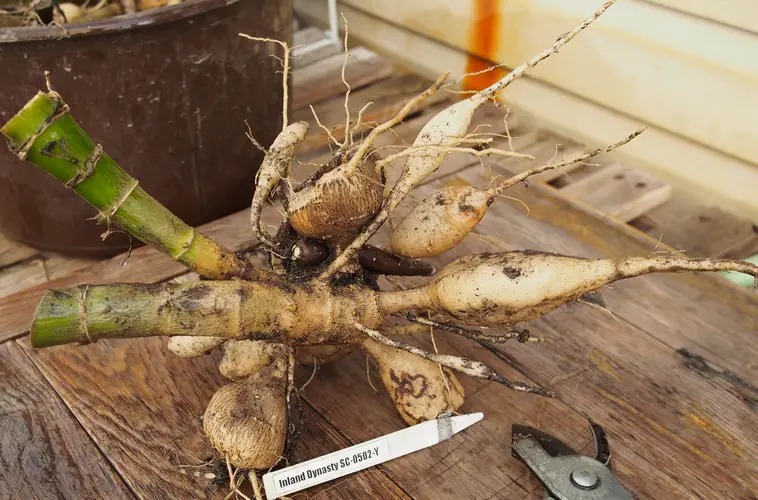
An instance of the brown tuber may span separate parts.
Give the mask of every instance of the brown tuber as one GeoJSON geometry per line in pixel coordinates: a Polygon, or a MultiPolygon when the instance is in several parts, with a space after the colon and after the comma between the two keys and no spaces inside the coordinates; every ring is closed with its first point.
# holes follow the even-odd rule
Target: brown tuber
{"type": "Polygon", "coordinates": [[[219,389],[212,398],[203,417],[203,428],[212,445],[236,467],[247,469],[267,469],[277,464],[284,454],[287,432],[288,413],[287,400],[290,372],[293,368],[289,356],[281,356],[249,377],[231,383],[219,389]]]}
{"type": "Polygon", "coordinates": [[[353,169],[348,162],[326,173],[315,182],[301,190],[288,192],[288,219],[293,228],[300,234],[313,238],[328,239],[336,237],[341,239],[354,234],[374,217],[382,205],[384,185],[381,173],[377,172],[372,155],[368,154],[353,169]]]}

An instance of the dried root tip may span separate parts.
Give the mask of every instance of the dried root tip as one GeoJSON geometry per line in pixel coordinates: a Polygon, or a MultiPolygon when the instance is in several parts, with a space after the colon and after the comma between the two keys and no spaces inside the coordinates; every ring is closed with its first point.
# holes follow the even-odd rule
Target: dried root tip
{"type": "Polygon", "coordinates": [[[286,354],[283,346],[260,341],[242,340],[229,340],[224,346],[224,354],[219,366],[220,373],[225,377],[232,380],[238,380],[249,376],[272,364],[277,359],[286,354]]]}
{"type": "Polygon", "coordinates": [[[289,360],[285,355],[248,378],[230,383],[217,391],[212,398],[204,414],[203,423],[204,430],[213,447],[223,456],[227,456],[232,465],[245,469],[267,469],[277,464],[284,453],[288,422],[286,396],[288,384],[289,360]]]}
{"type": "Polygon", "coordinates": [[[522,382],[513,382],[498,373],[488,366],[480,362],[457,356],[429,352],[402,342],[386,337],[379,332],[368,328],[358,323],[354,323],[355,328],[366,334],[372,339],[382,344],[409,352],[415,355],[429,360],[459,372],[473,377],[497,382],[513,390],[532,393],[545,397],[553,397],[553,393],[542,388],[529,385],[522,382]]]}
{"type": "Polygon", "coordinates": [[[186,336],[176,336],[169,339],[167,346],[172,353],[181,358],[194,358],[210,352],[224,343],[227,339],[220,337],[208,337],[186,336]]]}
{"type": "Polygon", "coordinates": [[[394,348],[368,339],[362,346],[378,363],[383,383],[402,418],[410,425],[437,418],[441,413],[458,410],[464,401],[464,391],[461,384],[448,368],[400,349],[394,348]]]}
{"type": "Polygon", "coordinates": [[[525,329],[519,330],[512,330],[506,333],[492,334],[482,332],[482,331],[463,327],[451,324],[443,323],[416,316],[411,313],[407,313],[405,317],[410,321],[442,330],[474,340],[493,344],[504,343],[515,338],[519,343],[536,342],[544,342],[544,337],[532,335],[529,330],[525,329]]]}
{"type": "Polygon", "coordinates": [[[379,274],[401,276],[430,276],[434,274],[435,268],[430,264],[417,260],[404,257],[387,252],[371,245],[367,245],[360,249],[358,253],[358,260],[361,266],[365,269],[379,274]]]}

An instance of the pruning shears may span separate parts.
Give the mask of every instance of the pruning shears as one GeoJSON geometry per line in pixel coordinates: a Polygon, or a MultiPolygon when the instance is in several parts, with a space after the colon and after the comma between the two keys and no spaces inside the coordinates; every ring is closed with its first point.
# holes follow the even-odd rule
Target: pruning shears
{"type": "Polygon", "coordinates": [[[546,490],[545,500],[630,500],[634,497],[614,477],[610,468],[611,454],[605,431],[600,425],[590,422],[590,426],[594,440],[596,453],[594,457],[583,456],[557,438],[543,431],[515,423],[512,427],[512,452],[514,457],[524,462],[543,484],[546,490]]]}

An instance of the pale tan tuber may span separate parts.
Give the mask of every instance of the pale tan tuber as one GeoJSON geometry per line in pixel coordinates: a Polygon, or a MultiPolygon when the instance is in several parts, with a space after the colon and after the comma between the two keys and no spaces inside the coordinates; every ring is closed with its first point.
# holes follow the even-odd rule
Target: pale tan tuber
{"type": "Polygon", "coordinates": [[[436,256],[458,245],[475,227],[484,215],[492,199],[484,192],[478,188],[466,186],[454,186],[439,190],[433,195],[416,206],[391,233],[391,248],[394,253],[411,258],[419,258],[436,256]]]}
{"type": "Polygon", "coordinates": [[[398,349],[373,341],[366,341],[362,348],[371,356],[378,365],[383,383],[402,418],[411,426],[424,421],[436,419],[440,414],[459,409],[464,400],[464,391],[461,384],[448,368],[417,356],[404,350],[398,349]]]}
{"type": "Polygon", "coordinates": [[[621,147],[642,133],[642,129],[611,145],[582,154],[569,159],[536,167],[509,178],[488,189],[481,189],[469,186],[455,186],[442,189],[420,203],[403,219],[393,231],[391,237],[391,247],[396,254],[411,258],[434,257],[457,246],[476,226],[485,215],[489,207],[504,190],[537,174],[587,160],[602,153],[607,153],[621,147]]]}
{"type": "Polygon", "coordinates": [[[222,337],[195,336],[177,336],[169,339],[167,346],[170,351],[177,356],[183,358],[194,358],[210,352],[228,340],[222,337]]]}
{"type": "Polygon", "coordinates": [[[244,340],[229,340],[223,346],[223,356],[219,366],[220,373],[225,377],[232,380],[237,380],[251,375],[256,373],[275,362],[276,358],[282,354],[280,349],[272,348],[272,345],[264,342],[259,342],[244,340]]]}

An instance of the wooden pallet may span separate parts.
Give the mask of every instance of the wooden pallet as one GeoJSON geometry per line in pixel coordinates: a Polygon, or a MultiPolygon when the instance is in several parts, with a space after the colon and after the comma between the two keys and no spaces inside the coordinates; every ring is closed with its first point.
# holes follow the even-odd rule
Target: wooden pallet
{"type": "MultiPolygon", "coordinates": [[[[479,380],[461,379],[468,397],[464,411],[484,411],[486,420],[445,443],[304,493],[297,498],[532,498],[538,487],[522,465],[510,457],[509,429],[513,421],[541,427],[580,449],[590,443],[586,417],[602,423],[609,432],[617,477],[640,498],[749,498],[758,488],[758,443],[748,437],[758,432],[758,349],[756,345],[758,297],[713,276],[665,275],[621,282],[604,292],[609,310],[573,303],[529,325],[550,340],[540,345],[487,346],[439,334],[435,340],[440,351],[469,356],[487,363],[506,376],[550,387],[558,395],[553,401],[516,393],[479,380]]],[[[100,261],[73,259],[38,252],[0,237],[0,383],[0,427],[3,431],[0,480],[12,497],[183,498],[224,498],[228,490],[209,482],[201,465],[212,453],[203,436],[199,419],[213,392],[225,382],[217,372],[218,354],[183,361],[167,354],[162,339],[106,341],[87,346],[32,350],[25,335],[39,296],[48,288],[91,283],[187,280],[198,278],[149,247],[137,248],[123,267],[124,255],[100,261]]],[[[466,253],[525,247],[588,256],[644,255],[666,246],[623,223],[625,219],[658,213],[666,186],[608,158],[597,159],[603,167],[586,166],[511,189],[507,198],[494,204],[474,235],[435,263],[440,265],[466,253]],[[601,196],[608,185],[623,196],[623,203],[601,196]],[[599,212],[589,202],[616,214],[622,221],[599,212]]],[[[358,353],[320,369],[303,393],[306,426],[291,459],[298,462],[399,428],[403,425],[387,395],[372,390],[366,376],[379,383],[375,369],[368,374],[364,358],[358,353]]],[[[383,121],[429,83],[414,75],[387,71],[391,66],[383,58],[367,55],[355,79],[366,83],[352,92],[351,112],[373,99],[370,120],[383,121]]],[[[325,52],[322,59],[296,65],[294,94],[299,107],[318,95],[314,106],[325,123],[340,123],[344,112],[335,54],[325,52]],[[332,74],[311,65],[332,64],[332,74]]],[[[452,155],[432,178],[418,189],[416,200],[452,183],[483,183],[524,168],[522,161],[490,161],[488,169],[464,155],[452,155]]],[[[514,149],[550,160],[561,141],[560,156],[582,149],[517,116],[509,120],[514,149]]],[[[202,232],[257,260],[245,210],[202,226],[202,232]]],[[[437,98],[382,141],[383,145],[411,142],[427,119],[446,104],[437,98]]],[[[328,155],[325,133],[314,126],[300,156],[299,174],[328,155]]],[[[481,109],[475,123],[488,123],[494,133],[505,133],[501,109],[481,109]]],[[[307,106],[294,110],[295,119],[311,119],[307,106]]],[[[274,226],[279,216],[271,210],[264,221],[274,226]]],[[[419,281],[405,278],[400,284],[407,287],[419,281]]],[[[400,207],[401,214],[412,206],[413,200],[400,207]]],[[[416,339],[422,345],[430,345],[428,337],[416,339]]],[[[311,374],[300,373],[301,384],[311,374]]]]}

